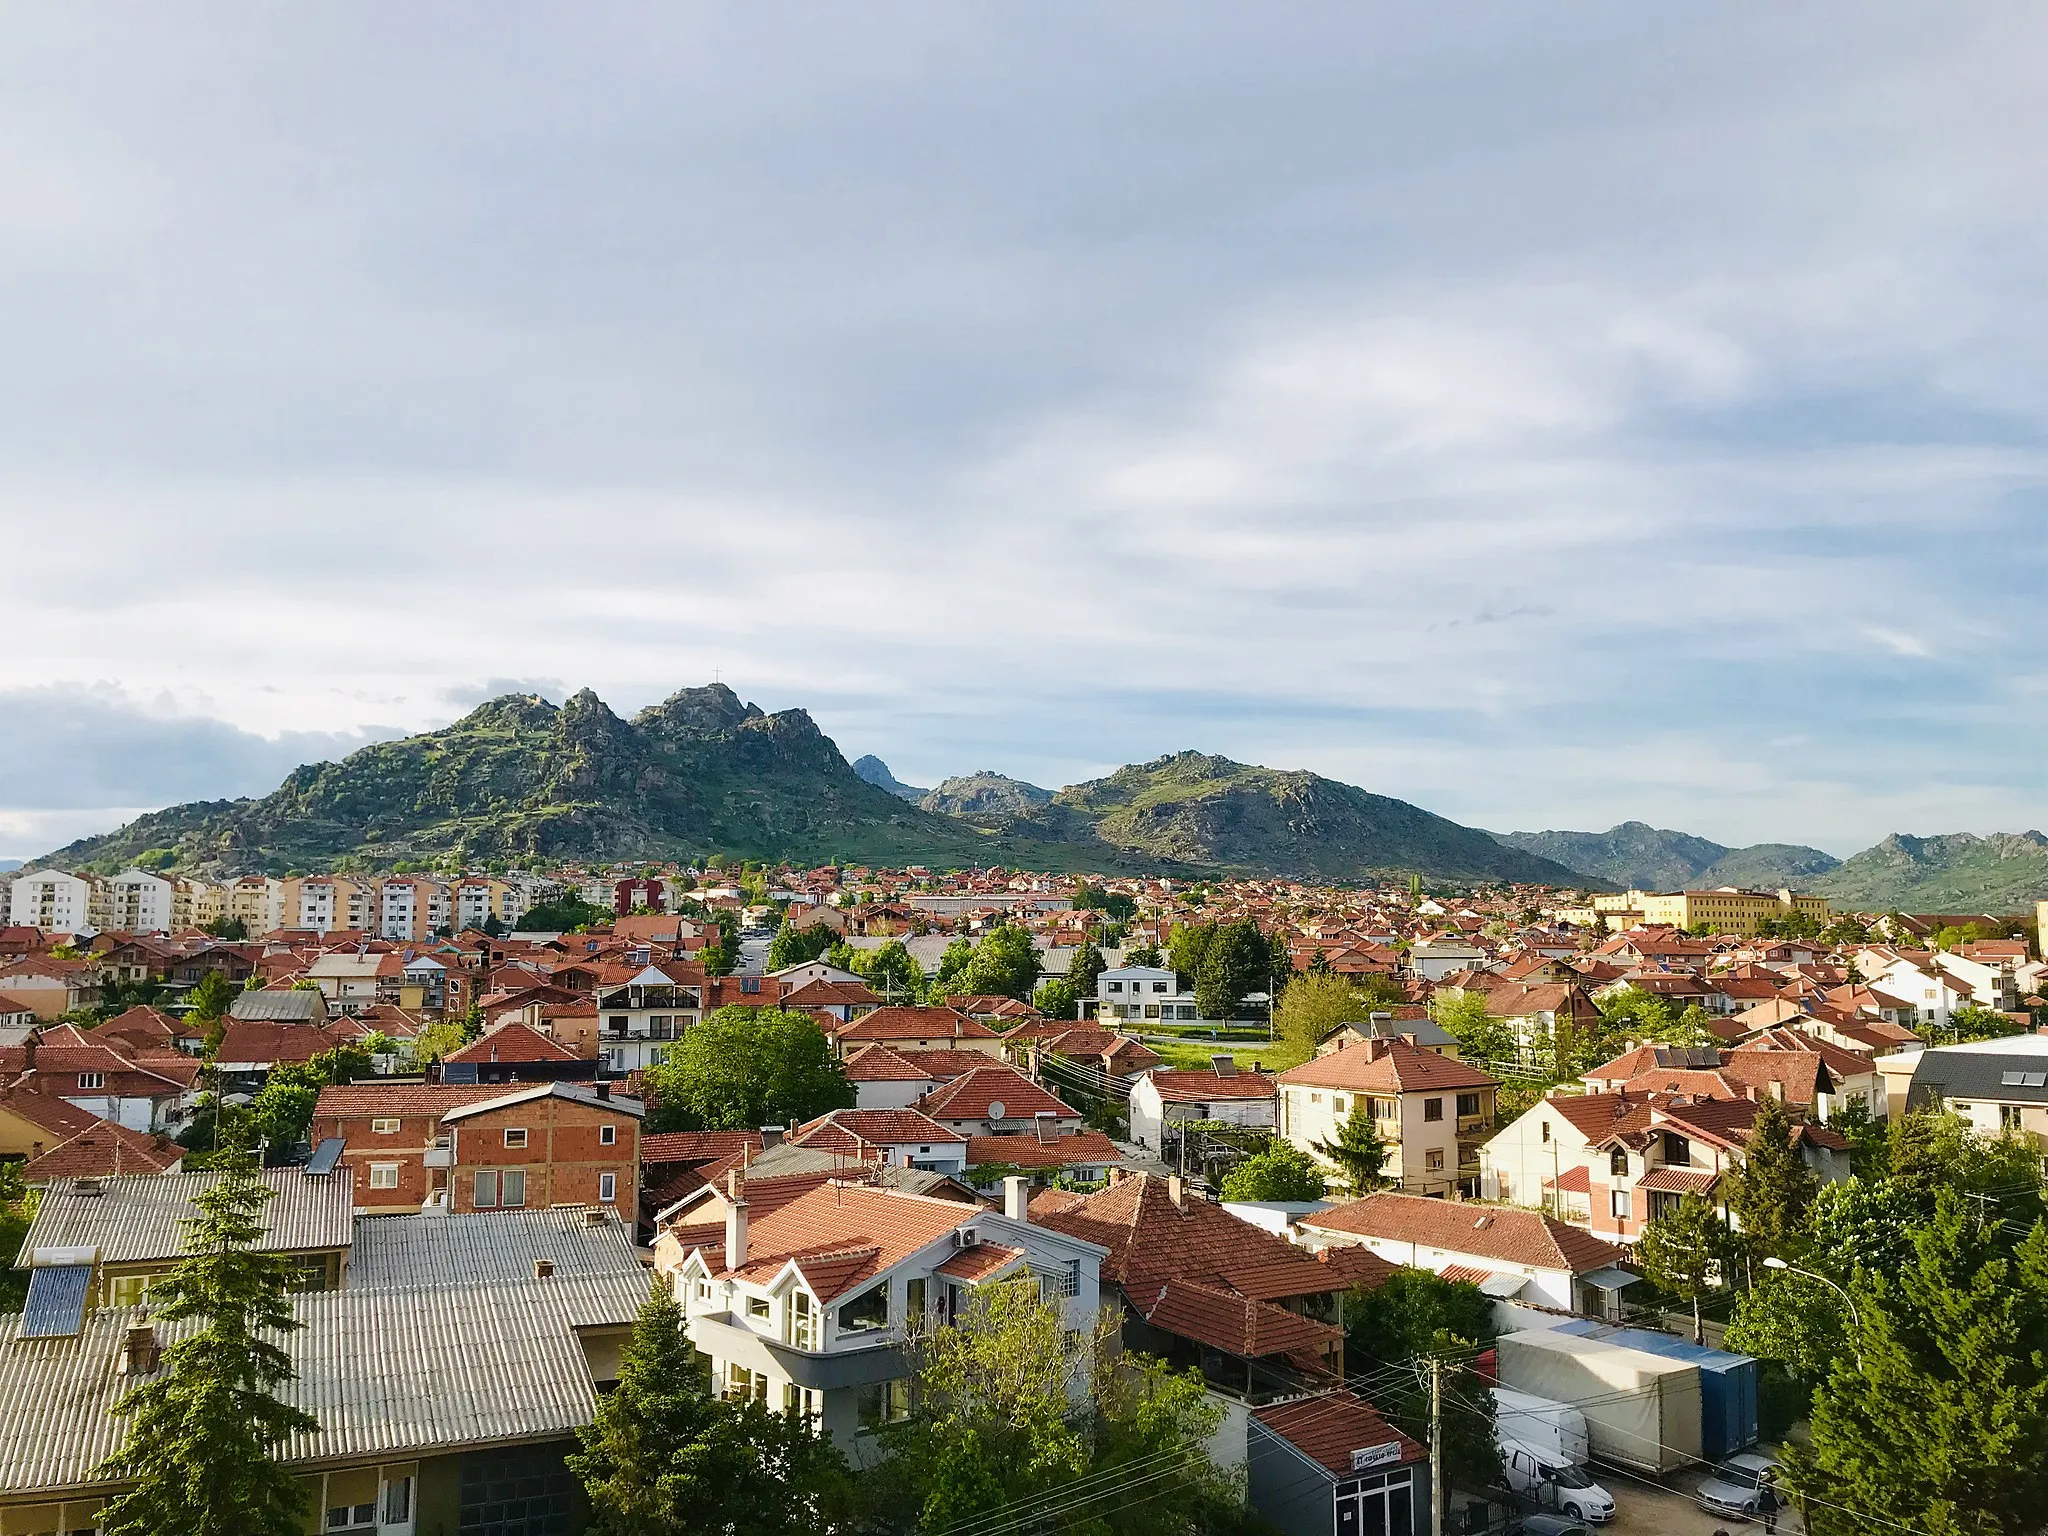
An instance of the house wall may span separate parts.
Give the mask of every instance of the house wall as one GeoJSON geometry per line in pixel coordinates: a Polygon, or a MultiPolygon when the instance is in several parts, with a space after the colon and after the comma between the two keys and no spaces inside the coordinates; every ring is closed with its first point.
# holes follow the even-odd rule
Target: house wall
{"type": "Polygon", "coordinates": [[[528,1177],[524,1204],[529,1208],[572,1203],[610,1205],[630,1222],[638,1219],[639,1120],[609,1107],[581,1104],[550,1096],[484,1111],[451,1123],[454,1137],[450,1209],[456,1212],[475,1210],[476,1173],[487,1170],[524,1169],[528,1177]],[[615,1175],[615,1195],[610,1201],[600,1199],[599,1177],[606,1172],[615,1175]],[[518,1127],[527,1130],[525,1147],[504,1146],[504,1131],[518,1127]],[[616,1126],[616,1142],[608,1147],[600,1142],[600,1127],[616,1126]]]}
{"type": "Polygon", "coordinates": [[[1539,1102],[1481,1146],[1481,1197],[1541,1210],[1545,1204],[1546,1182],[1587,1161],[1591,1151],[1585,1138],[1573,1124],[1547,1102],[1539,1102]]]}
{"type": "MultiPolygon", "coordinates": [[[[1390,1147],[1384,1174],[1401,1188],[1419,1193],[1438,1193],[1455,1186],[1458,1177],[1457,1094],[1452,1091],[1404,1093],[1393,1098],[1289,1083],[1281,1088],[1282,1116],[1281,1130],[1286,1139],[1328,1167],[1335,1165],[1314,1149],[1314,1142],[1335,1140],[1342,1125],[1362,1099],[1372,1099],[1380,1132],[1390,1147]],[[1442,1119],[1428,1119],[1429,1100],[1439,1101],[1442,1119]]],[[[1468,1116],[1467,1125],[1481,1124],[1484,1116],[1468,1116]]],[[[1481,1095],[1482,1110],[1487,1096],[1481,1095]]]]}

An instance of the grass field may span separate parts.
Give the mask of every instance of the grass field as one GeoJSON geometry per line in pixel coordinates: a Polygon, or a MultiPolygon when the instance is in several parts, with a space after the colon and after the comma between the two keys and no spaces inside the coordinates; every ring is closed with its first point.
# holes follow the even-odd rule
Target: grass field
{"type": "Polygon", "coordinates": [[[1167,1064],[1181,1069],[1207,1069],[1213,1054],[1230,1053],[1241,1067],[1258,1066],[1275,1072],[1299,1063],[1300,1054],[1287,1045],[1231,1041],[1172,1044],[1153,1039],[1146,1042],[1148,1047],[1162,1057],[1167,1064]]]}

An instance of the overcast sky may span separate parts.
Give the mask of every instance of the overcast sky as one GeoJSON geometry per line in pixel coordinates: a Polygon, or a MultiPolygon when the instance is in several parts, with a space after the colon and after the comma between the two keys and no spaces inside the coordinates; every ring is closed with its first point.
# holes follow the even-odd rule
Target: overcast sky
{"type": "Polygon", "coordinates": [[[291,765],[450,719],[493,690],[594,688],[623,713],[716,675],[765,708],[807,707],[850,757],[875,751],[911,783],[987,766],[1054,786],[1183,747],[1327,773],[1499,830],[1652,821],[1735,843],[1769,838],[1850,852],[1892,831],[2018,830],[2048,821],[2048,369],[2048,14],[2035,5],[1832,5],[776,5],[7,6],[0,60],[0,855],[29,855],[168,801],[267,791],[291,765]]]}

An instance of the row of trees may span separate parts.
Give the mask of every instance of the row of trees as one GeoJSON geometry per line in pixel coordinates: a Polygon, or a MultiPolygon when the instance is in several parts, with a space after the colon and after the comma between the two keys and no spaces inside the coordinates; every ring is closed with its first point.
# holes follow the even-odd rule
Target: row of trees
{"type": "Polygon", "coordinates": [[[647,1131],[752,1129],[766,1124],[797,1124],[855,1103],[855,1092],[817,1021],[808,1015],[770,1007],[731,1006],[714,1011],[684,1033],[661,1062],[645,1070],[649,1102],[647,1131]]]}

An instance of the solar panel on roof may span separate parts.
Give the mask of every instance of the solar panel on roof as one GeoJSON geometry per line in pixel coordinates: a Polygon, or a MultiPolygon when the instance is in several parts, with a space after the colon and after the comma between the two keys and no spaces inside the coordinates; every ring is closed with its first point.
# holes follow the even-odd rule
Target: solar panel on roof
{"type": "Polygon", "coordinates": [[[322,1140],[315,1149],[312,1156],[304,1168],[305,1175],[311,1177],[324,1177],[332,1174],[345,1147],[345,1138],[328,1138],[322,1140]]]}
{"type": "Polygon", "coordinates": [[[33,1268],[18,1337],[25,1338],[75,1337],[82,1330],[86,1300],[93,1270],[90,1264],[71,1266],[48,1266],[33,1268]]]}
{"type": "Polygon", "coordinates": [[[2048,1086],[2048,1072],[2028,1072],[2023,1075],[2023,1086],[2032,1087],[2039,1087],[2048,1086]]]}

